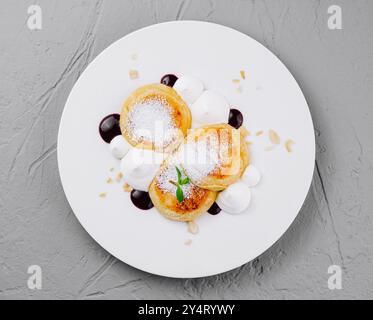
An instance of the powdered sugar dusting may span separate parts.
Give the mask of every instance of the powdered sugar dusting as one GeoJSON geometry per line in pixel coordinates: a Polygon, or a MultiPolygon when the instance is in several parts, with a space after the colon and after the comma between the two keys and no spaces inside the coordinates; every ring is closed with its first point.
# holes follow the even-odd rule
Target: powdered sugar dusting
{"type": "Polygon", "coordinates": [[[165,99],[159,96],[155,96],[143,100],[132,107],[128,114],[127,121],[127,127],[131,136],[139,142],[144,141],[149,141],[159,147],[166,146],[173,142],[177,138],[178,129],[175,127],[172,115],[172,108],[165,99]]]}
{"type": "Polygon", "coordinates": [[[221,162],[219,156],[219,140],[217,135],[211,135],[207,137],[196,141],[191,140],[186,142],[179,150],[178,155],[179,160],[184,168],[185,172],[190,179],[197,183],[210,174],[218,170],[221,162]]]}
{"type": "MultiPolygon", "coordinates": [[[[194,135],[189,135],[188,138],[168,160],[168,165],[158,174],[157,181],[158,186],[164,191],[174,193],[176,192],[176,186],[169,181],[177,182],[177,176],[176,165],[187,176],[195,183],[199,182],[209,175],[217,172],[223,167],[229,156],[229,132],[224,132],[224,130],[220,130],[221,132],[214,131],[202,137],[197,135],[197,140],[194,135]]],[[[185,198],[189,197],[194,186],[193,182],[182,186],[181,186],[185,198]]]]}

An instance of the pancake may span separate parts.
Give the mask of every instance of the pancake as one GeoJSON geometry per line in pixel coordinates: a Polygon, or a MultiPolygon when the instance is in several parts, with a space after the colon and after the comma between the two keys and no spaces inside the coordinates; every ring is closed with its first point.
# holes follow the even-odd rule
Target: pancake
{"type": "Polygon", "coordinates": [[[185,173],[195,185],[201,188],[217,191],[223,190],[238,180],[249,163],[249,157],[247,145],[245,141],[245,133],[239,129],[236,129],[227,124],[217,124],[202,127],[191,130],[184,142],[178,150],[180,161],[185,173]]]}
{"type": "Polygon", "coordinates": [[[208,210],[212,205],[216,199],[217,193],[210,190],[200,188],[192,183],[189,183],[181,186],[183,191],[184,199],[180,203],[176,196],[176,187],[170,180],[175,182],[178,181],[176,166],[180,168],[177,159],[173,156],[171,156],[164,161],[149,187],[149,195],[154,205],[163,216],[169,219],[179,221],[192,221],[208,210]]]}
{"type": "Polygon", "coordinates": [[[136,89],[126,100],[123,105],[120,117],[120,128],[123,136],[132,146],[152,150],[166,152],[170,152],[176,148],[183,139],[191,125],[191,112],[181,97],[177,94],[175,90],[167,86],[160,84],[150,84],[136,89]]]}

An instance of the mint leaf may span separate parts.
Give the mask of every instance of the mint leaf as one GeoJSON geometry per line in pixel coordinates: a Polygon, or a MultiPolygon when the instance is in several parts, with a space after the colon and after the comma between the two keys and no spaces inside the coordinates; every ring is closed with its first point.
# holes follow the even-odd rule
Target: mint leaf
{"type": "Polygon", "coordinates": [[[177,170],[178,183],[181,184],[182,177],[182,173],[181,172],[177,166],[175,166],[176,172],[177,170]]]}
{"type": "Polygon", "coordinates": [[[180,184],[180,185],[184,185],[189,183],[190,181],[189,177],[187,177],[181,181],[180,184]]]}
{"type": "Polygon", "coordinates": [[[184,195],[182,190],[180,186],[178,186],[176,191],[176,195],[177,199],[180,203],[183,202],[184,198],[184,195]]]}

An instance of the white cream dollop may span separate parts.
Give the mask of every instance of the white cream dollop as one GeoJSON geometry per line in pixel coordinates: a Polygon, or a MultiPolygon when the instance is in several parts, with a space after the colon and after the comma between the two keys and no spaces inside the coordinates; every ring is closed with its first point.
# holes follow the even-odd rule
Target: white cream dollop
{"type": "Polygon", "coordinates": [[[217,196],[216,202],[221,209],[227,213],[232,214],[238,214],[243,212],[249,206],[251,198],[251,192],[249,188],[242,182],[238,181],[219,193],[218,198],[217,196]]]}
{"type": "Polygon", "coordinates": [[[118,135],[112,139],[109,145],[110,152],[111,152],[114,157],[118,159],[122,159],[128,152],[132,147],[126,140],[122,135],[118,135]]]}
{"type": "Polygon", "coordinates": [[[164,155],[162,153],[158,153],[151,150],[147,150],[138,148],[132,148],[121,161],[121,172],[122,172],[124,181],[128,183],[131,187],[137,190],[144,191],[148,191],[149,186],[163,160],[164,155]]]}
{"type": "Polygon", "coordinates": [[[202,93],[204,89],[204,86],[202,82],[198,79],[194,77],[190,76],[181,76],[175,83],[173,87],[177,92],[190,107],[197,99],[202,93]]]}
{"type": "Polygon", "coordinates": [[[192,118],[196,125],[203,125],[221,123],[227,123],[228,121],[230,111],[230,107],[227,101],[224,97],[219,94],[209,90],[205,90],[200,96],[192,106],[191,105],[192,118]]]}
{"type": "Polygon", "coordinates": [[[259,170],[254,166],[250,164],[245,170],[242,175],[241,177],[241,181],[247,185],[249,187],[253,187],[257,185],[260,181],[261,177],[261,174],[259,170]]]}

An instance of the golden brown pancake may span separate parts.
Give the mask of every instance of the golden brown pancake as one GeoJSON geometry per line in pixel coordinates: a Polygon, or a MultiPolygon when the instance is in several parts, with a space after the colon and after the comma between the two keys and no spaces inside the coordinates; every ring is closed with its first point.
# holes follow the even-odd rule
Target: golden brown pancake
{"type": "MultiPolygon", "coordinates": [[[[192,221],[194,220],[209,209],[215,201],[217,193],[213,191],[201,188],[191,183],[182,186],[184,196],[184,200],[180,203],[176,196],[176,186],[169,181],[177,182],[177,174],[175,166],[177,162],[173,156],[170,156],[162,165],[160,169],[154,178],[149,188],[149,195],[154,205],[163,216],[169,219],[179,221],[192,221]]],[[[178,168],[181,168],[178,163],[178,168]]]]}
{"type": "Polygon", "coordinates": [[[201,188],[217,191],[223,190],[238,180],[249,163],[249,156],[244,134],[241,130],[234,128],[227,124],[217,124],[202,127],[191,130],[184,142],[179,148],[183,153],[181,163],[185,173],[189,177],[193,183],[201,188]]]}
{"type": "Polygon", "coordinates": [[[170,87],[160,84],[150,84],[136,89],[126,100],[123,105],[120,118],[120,126],[122,134],[127,141],[133,146],[158,151],[170,152],[178,146],[191,126],[191,112],[181,97],[170,87]]]}

